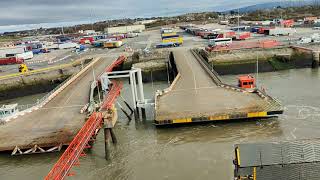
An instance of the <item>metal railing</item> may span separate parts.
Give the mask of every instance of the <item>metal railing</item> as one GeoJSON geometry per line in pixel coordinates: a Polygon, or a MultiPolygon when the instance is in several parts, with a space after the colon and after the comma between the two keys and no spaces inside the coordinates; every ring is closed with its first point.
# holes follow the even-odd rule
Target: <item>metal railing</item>
{"type": "Polygon", "coordinates": [[[73,77],[78,73],[74,73],[74,74],[70,76],[60,84],[57,86],[52,90],[44,96],[41,98],[36,100],[38,101],[32,104],[20,105],[18,105],[18,110],[21,111],[26,110],[39,105],[43,103],[55,92],[60,88],[73,77]]]}

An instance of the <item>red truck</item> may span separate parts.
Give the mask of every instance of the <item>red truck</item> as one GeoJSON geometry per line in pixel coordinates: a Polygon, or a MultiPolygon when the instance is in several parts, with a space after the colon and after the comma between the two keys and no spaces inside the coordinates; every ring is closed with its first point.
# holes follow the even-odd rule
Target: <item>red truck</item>
{"type": "Polygon", "coordinates": [[[20,64],[24,63],[24,59],[15,57],[7,57],[5,58],[0,58],[0,65],[4,65],[15,64],[20,64]]]}

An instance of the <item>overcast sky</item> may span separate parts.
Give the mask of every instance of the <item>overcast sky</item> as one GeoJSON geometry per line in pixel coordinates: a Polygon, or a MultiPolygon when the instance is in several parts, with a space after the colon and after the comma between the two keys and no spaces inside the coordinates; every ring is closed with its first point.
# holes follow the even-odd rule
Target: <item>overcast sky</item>
{"type": "Polygon", "coordinates": [[[101,20],[117,18],[144,17],[158,16],[182,14],[187,12],[206,11],[210,11],[214,10],[219,11],[265,2],[276,1],[274,0],[154,0],[85,0],[87,1],[79,0],[0,0],[0,32],[8,30],[18,30],[28,28],[39,27],[35,24],[44,23],[46,24],[40,24],[45,27],[66,24],[72,24],[69,22],[89,22],[101,20]]]}

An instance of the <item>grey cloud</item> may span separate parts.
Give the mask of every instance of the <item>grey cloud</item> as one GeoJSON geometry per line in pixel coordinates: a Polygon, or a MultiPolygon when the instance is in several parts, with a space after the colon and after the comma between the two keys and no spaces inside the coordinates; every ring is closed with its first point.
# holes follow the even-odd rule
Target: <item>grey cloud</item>
{"type": "Polygon", "coordinates": [[[199,11],[220,10],[236,7],[242,5],[249,5],[267,1],[275,1],[273,0],[195,0],[128,0],[51,0],[0,0],[0,26],[24,24],[51,23],[77,21],[92,21],[105,19],[133,17],[159,16],[168,15],[173,15],[182,13],[199,11]]]}

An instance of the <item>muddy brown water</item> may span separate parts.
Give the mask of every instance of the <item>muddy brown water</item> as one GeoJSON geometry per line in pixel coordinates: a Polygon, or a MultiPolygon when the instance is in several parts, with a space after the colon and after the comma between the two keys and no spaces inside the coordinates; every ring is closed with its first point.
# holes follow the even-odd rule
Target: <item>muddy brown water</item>
{"type": "MultiPolygon", "coordinates": [[[[279,99],[285,107],[285,113],[278,118],[265,120],[238,122],[202,124],[170,128],[156,128],[152,123],[152,111],[148,111],[148,121],[136,123],[132,120],[131,124],[122,114],[115,130],[118,140],[118,145],[112,148],[112,160],[108,162],[104,158],[104,148],[102,132],[98,137],[93,149],[85,157],[81,158],[79,167],[72,168],[76,175],[66,179],[100,179],[121,180],[125,179],[134,180],[160,180],[164,179],[173,180],[195,180],[199,179],[230,180],[233,176],[233,168],[232,164],[233,154],[233,147],[234,143],[302,139],[320,137],[320,92],[320,70],[301,69],[259,74],[258,84],[266,89],[268,93],[279,99]]],[[[62,153],[47,154],[11,157],[10,155],[0,154],[0,179],[42,179],[48,172],[62,153]]],[[[168,83],[158,82],[153,84],[149,83],[145,85],[145,91],[149,97],[153,97],[153,90],[166,88],[168,83]]],[[[222,76],[225,82],[236,84],[236,76],[222,76]]],[[[30,103],[34,98],[15,99],[14,101],[30,103]]],[[[129,93],[123,92],[124,97],[129,98],[129,93]]],[[[125,86],[125,90],[129,90],[129,86],[125,86]]]]}

